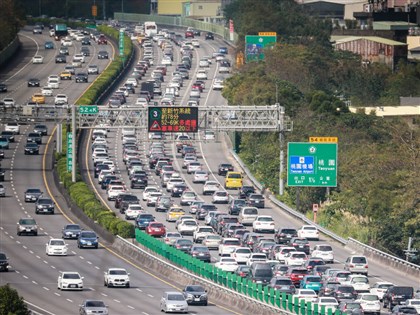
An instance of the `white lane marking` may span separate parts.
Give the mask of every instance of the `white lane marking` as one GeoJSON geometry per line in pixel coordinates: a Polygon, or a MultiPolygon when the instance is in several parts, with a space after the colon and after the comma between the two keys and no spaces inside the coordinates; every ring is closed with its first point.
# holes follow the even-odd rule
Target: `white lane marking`
{"type": "Polygon", "coordinates": [[[61,296],[59,293],[55,292],[53,293],[57,296],[61,296]]]}
{"type": "Polygon", "coordinates": [[[154,298],[154,296],[150,294],[148,294],[146,295],[152,298],[154,298]]]}
{"type": "Polygon", "coordinates": [[[22,276],[26,279],[27,279],[29,278],[25,275],[22,276]]]}
{"type": "Polygon", "coordinates": [[[43,289],[49,291],[50,289],[46,287],[43,287],[43,289]]]}
{"type": "Polygon", "coordinates": [[[129,305],[127,305],[127,307],[134,310],[135,308],[129,305]]]}
{"type": "Polygon", "coordinates": [[[112,300],[116,302],[118,303],[121,303],[119,300],[115,299],[112,300]]]}
{"type": "Polygon", "coordinates": [[[70,299],[65,299],[71,303],[72,303],[74,302],[70,299]]]}
{"type": "Polygon", "coordinates": [[[136,290],[140,292],[144,292],[142,290],[137,288],[136,290]]]}
{"type": "Polygon", "coordinates": [[[32,283],[36,285],[39,284],[37,282],[33,280],[32,283]]]}

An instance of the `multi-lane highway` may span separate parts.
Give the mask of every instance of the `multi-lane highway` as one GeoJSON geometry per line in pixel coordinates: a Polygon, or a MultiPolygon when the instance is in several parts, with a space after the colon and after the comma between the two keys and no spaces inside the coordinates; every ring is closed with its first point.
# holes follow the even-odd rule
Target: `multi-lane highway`
{"type": "MultiPolygon", "coordinates": [[[[102,299],[109,306],[110,314],[159,314],[159,300],[165,290],[180,289],[177,285],[149,273],[133,263],[113,252],[103,243],[98,250],[79,250],[73,240],[66,241],[69,245],[69,255],[65,257],[53,257],[45,255],[45,245],[50,237],[61,237],[61,228],[71,220],[80,223],[67,210],[51,184],[51,165],[46,153],[53,154],[54,138],[50,138],[54,125],[49,123],[49,135],[44,137],[40,156],[24,156],[23,150],[28,132],[32,130],[33,125],[21,125],[21,134],[5,153],[6,158],[2,162],[2,167],[7,170],[5,185],[7,192],[5,198],[0,199],[0,251],[6,253],[10,259],[11,271],[7,273],[0,273],[0,284],[10,283],[21,294],[34,310],[42,314],[76,314],[81,301],[88,298],[102,299]],[[54,216],[35,215],[33,203],[24,203],[23,197],[24,191],[30,187],[39,188],[56,200],[58,210],[54,216]],[[103,272],[110,267],[126,268],[131,278],[131,289],[111,289],[103,286],[103,272]],[[80,292],[62,292],[57,289],[57,278],[60,271],[78,271],[84,278],[84,290],[80,292]],[[39,236],[16,236],[16,222],[22,217],[33,216],[39,224],[39,236]]],[[[64,65],[56,65],[54,59],[58,49],[44,50],[44,42],[49,39],[47,35],[35,35],[28,29],[20,34],[24,49],[9,68],[3,72],[0,79],[8,84],[9,92],[4,97],[13,97],[17,104],[26,104],[37,88],[27,88],[27,78],[35,76],[41,79],[41,88],[49,75],[58,73],[63,70],[64,65]],[[33,65],[30,59],[37,54],[44,55],[44,65],[33,65]]],[[[211,177],[223,184],[223,177],[218,176],[216,171],[219,163],[231,161],[224,141],[199,141],[195,144],[204,168],[211,172],[211,177]]],[[[371,284],[381,279],[400,284],[419,286],[419,280],[401,277],[398,273],[371,262],[369,267],[371,284]]],[[[209,106],[227,104],[220,92],[211,90],[211,79],[217,75],[218,65],[214,62],[210,69],[205,91],[201,96],[200,104],[209,106]]],[[[121,130],[110,132],[108,143],[112,149],[111,154],[122,177],[129,187],[129,183],[122,160],[121,130]]],[[[188,175],[181,167],[183,161],[176,153],[173,141],[166,141],[166,152],[174,158],[174,166],[179,170],[191,189],[198,193],[203,201],[210,202],[210,196],[202,196],[202,185],[191,183],[192,175],[188,175]]],[[[198,67],[197,62],[201,56],[210,55],[221,46],[225,46],[221,40],[207,41],[200,39],[201,48],[196,49],[190,76],[194,76],[198,67]]],[[[89,143],[86,140],[81,150],[83,161],[82,170],[86,166],[93,186],[113,210],[113,204],[106,201],[106,194],[98,186],[93,177],[89,143]]],[[[300,223],[292,219],[267,203],[267,208],[261,210],[260,214],[269,214],[274,217],[277,226],[289,226],[300,227],[300,223]]],[[[61,82],[60,93],[65,92],[68,96],[71,105],[89,85],[77,84],[73,81],[61,82]]],[[[193,306],[189,309],[196,314],[229,314],[234,312],[214,305],[210,300],[210,305],[206,308],[193,306]]],[[[149,146],[148,135],[140,127],[137,134],[143,153],[142,157],[147,165],[146,154],[149,146]]],[[[98,46],[92,44],[90,56],[85,64],[96,63],[102,72],[108,60],[96,60],[98,46]]],[[[183,104],[189,99],[189,90],[194,79],[186,80],[176,104],[183,104]]],[[[350,253],[337,244],[333,244],[337,267],[350,253]]],[[[153,209],[143,205],[161,222],[165,221],[164,213],[155,214],[153,209]]],[[[155,46],[155,65],[162,59],[162,52],[155,46]]],[[[156,185],[160,185],[160,179],[150,173],[149,182],[156,185]]],[[[80,50],[80,44],[75,41],[75,45],[70,48],[70,56],[80,50]]],[[[100,48],[112,54],[113,50],[109,44],[100,48]]],[[[174,230],[173,224],[166,224],[169,230],[174,230]]],[[[131,190],[140,197],[141,190],[131,190]]],[[[174,66],[177,62],[179,57],[176,50],[174,66]]],[[[219,205],[219,209],[224,210],[227,206],[219,205]]],[[[213,255],[213,261],[217,260],[217,255],[213,255]]],[[[132,95],[128,100],[135,101],[132,95]]],[[[234,196],[236,191],[229,191],[234,196]]],[[[167,69],[173,71],[173,66],[167,69]]]]}

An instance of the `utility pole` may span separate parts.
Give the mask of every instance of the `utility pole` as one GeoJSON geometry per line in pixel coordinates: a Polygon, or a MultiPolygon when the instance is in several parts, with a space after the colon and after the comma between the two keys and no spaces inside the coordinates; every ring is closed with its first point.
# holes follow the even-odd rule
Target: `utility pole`
{"type": "Polygon", "coordinates": [[[73,141],[72,160],[72,182],[75,183],[76,181],[76,163],[77,165],[76,158],[76,153],[77,149],[76,142],[77,144],[76,137],[76,106],[74,103],[71,108],[72,110],[72,135],[73,141]]]}
{"type": "MultiPolygon", "coordinates": [[[[280,121],[279,142],[280,153],[279,158],[280,163],[279,182],[279,194],[282,195],[284,194],[284,183],[283,179],[284,167],[284,117],[285,112],[284,107],[280,107],[280,118],[279,116],[280,121]]],[[[276,105],[280,106],[277,102],[276,105]]],[[[277,89],[277,83],[276,85],[276,91],[277,89]]],[[[276,94],[276,100],[277,98],[277,92],[276,94]]]]}

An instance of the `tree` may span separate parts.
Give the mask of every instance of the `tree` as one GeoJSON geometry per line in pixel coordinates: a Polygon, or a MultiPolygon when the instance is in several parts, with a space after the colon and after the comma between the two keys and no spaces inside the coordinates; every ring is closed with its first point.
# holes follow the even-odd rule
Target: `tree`
{"type": "Polygon", "coordinates": [[[17,291],[9,286],[9,284],[0,287],[0,315],[29,315],[30,313],[22,297],[20,297],[17,291]]]}

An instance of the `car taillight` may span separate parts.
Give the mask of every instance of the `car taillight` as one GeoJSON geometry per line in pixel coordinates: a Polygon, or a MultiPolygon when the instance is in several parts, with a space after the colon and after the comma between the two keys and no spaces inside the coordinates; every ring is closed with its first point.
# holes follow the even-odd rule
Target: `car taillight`
{"type": "Polygon", "coordinates": [[[299,244],[293,243],[292,246],[297,246],[299,244]]]}
{"type": "Polygon", "coordinates": [[[368,265],[363,266],[366,268],[368,268],[368,265]]]}
{"type": "Polygon", "coordinates": [[[355,265],[351,264],[350,265],[351,268],[355,267],[355,265]]]}
{"type": "Polygon", "coordinates": [[[169,241],[169,238],[165,238],[165,241],[169,241]]]}

